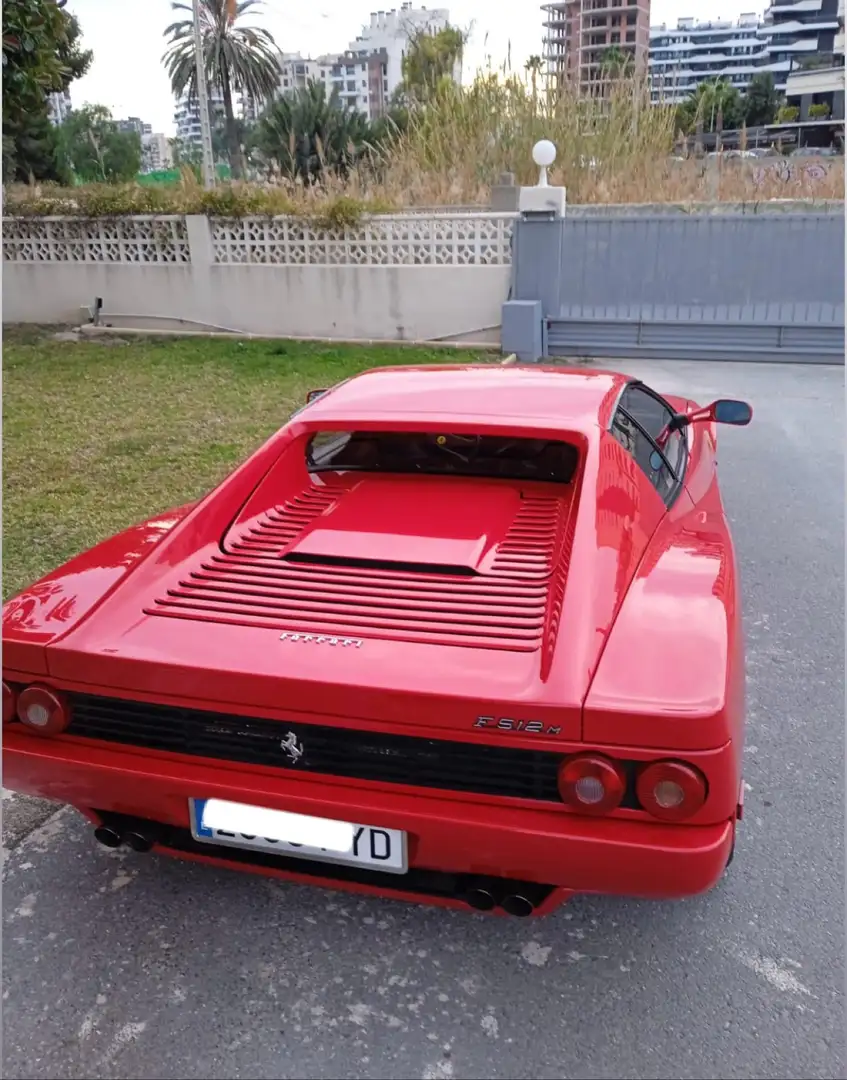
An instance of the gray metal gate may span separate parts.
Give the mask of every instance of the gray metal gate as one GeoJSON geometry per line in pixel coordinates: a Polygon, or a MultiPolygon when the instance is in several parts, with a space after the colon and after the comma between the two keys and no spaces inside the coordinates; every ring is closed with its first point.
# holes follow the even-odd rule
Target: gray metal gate
{"type": "Polygon", "coordinates": [[[521,219],[515,225],[512,299],[541,301],[543,355],[579,357],[643,356],[657,358],[825,362],[844,362],[844,214],[840,213],[689,214],[607,217],[597,215],[548,220],[521,219]]]}

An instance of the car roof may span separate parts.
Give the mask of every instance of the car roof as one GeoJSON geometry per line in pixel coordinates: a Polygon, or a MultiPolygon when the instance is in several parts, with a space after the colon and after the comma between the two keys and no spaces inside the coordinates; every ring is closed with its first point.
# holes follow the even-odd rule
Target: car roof
{"type": "Polygon", "coordinates": [[[522,427],[556,428],[587,433],[598,426],[608,426],[613,408],[630,377],[620,373],[596,369],[543,366],[511,366],[498,364],[436,365],[372,369],[351,378],[312,403],[303,416],[312,426],[320,421],[353,423],[369,420],[407,422],[414,418],[439,424],[472,419],[520,423],[522,427]]]}

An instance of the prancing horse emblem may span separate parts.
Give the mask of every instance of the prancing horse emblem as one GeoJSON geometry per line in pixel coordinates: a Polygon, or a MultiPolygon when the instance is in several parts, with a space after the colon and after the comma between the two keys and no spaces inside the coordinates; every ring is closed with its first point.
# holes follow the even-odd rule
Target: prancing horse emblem
{"type": "Polygon", "coordinates": [[[293,732],[289,731],[280,743],[280,748],[286,756],[291,764],[296,764],[304,754],[304,748],[293,732]]]}

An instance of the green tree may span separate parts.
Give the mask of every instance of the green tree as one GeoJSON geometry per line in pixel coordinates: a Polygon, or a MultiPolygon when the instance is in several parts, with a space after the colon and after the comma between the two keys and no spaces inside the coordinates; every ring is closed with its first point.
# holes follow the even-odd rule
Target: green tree
{"type": "Polygon", "coordinates": [[[445,81],[453,82],[455,69],[462,61],[467,34],[455,27],[448,26],[434,33],[423,30],[412,32],[402,63],[402,76],[401,94],[407,101],[420,104],[425,103],[445,81]]]}
{"type": "Polygon", "coordinates": [[[123,132],[118,129],[108,109],[102,106],[87,106],[73,111],[59,129],[59,152],[73,176],[80,182],[124,182],[134,179],[140,170],[142,155],[141,140],[137,132],[123,132]]]}
{"type": "MultiPolygon", "coordinates": [[[[272,33],[261,27],[240,25],[239,19],[261,7],[261,0],[200,0],[201,25],[206,78],[209,90],[218,89],[223,99],[226,128],[226,142],[233,179],[239,179],[243,174],[242,152],[233,100],[234,94],[241,93],[260,105],[273,98],[278,91],[280,78],[279,56],[272,33]]],[[[169,44],[163,59],[175,95],[180,96],[187,92],[190,99],[196,100],[196,77],[192,11],[191,4],[172,0],[172,10],[187,13],[187,17],[170,25],[164,32],[169,44]]]]}
{"type": "Polygon", "coordinates": [[[537,55],[532,55],[526,60],[525,69],[530,78],[533,109],[533,115],[536,109],[538,96],[538,77],[543,71],[544,66],[542,58],[537,55]]]}
{"type": "Polygon", "coordinates": [[[175,138],[169,141],[173,163],[176,170],[185,167],[191,170],[197,178],[198,182],[202,180],[202,154],[198,144],[192,141],[175,138]]]}
{"type": "Polygon", "coordinates": [[[744,122],[749,126],[759,126],[773,123],[780,104],[780,97],[776,89],[773,74],[769,72],[760,72],[753,76],[744,97],[743,104],[744,122]]]}
{"type": "Polygon", "coordinates": [[[677,115],[677,129],[686,134],[692,134],[700,122],[704,132],[714,132],[718,130],[733,130],[739,128],[744,120],[744,101],[736,89],[728,82],[722,79],[701,82],[678,108],[677,115]]]}
{"type": "Polygon", "coordinates": [[[618,45],[612,44],[604,50],[601,57],[601,72],[604,77],[615,79],[631,74],[633,67],[633,57],[631,52],[621,49],[618,45]]]}
{"type": "MultiPolygon", "coordinates": [[[[216,162],[229,161],[229,137],[225,119],[218,116],[212,118],[212,143],[213,155],[216,162]]],[[[252,143],[252,125],[242,118],[236,117],[235,124],[239,147],[244,147],[252,143]]]]}
{"type": "Polygon", "coordinates": [[[73,80],[85,74],[91,64],[92,52],[82,48],[80,26],[75,17],[62,10],[54,0],[3,0],[3,169],[5,178],[48,180],[64,180],[56,154],[57,144],[56,133],[49,121],[47,94],[66,90],[73,80]]]}
{"type": "Polygon", "coordinates": [[[265,164],[275,165],[284,176],[310,184],[316,183],[329,172],[345,177],[359,161],[373,153],[372,128],[364,115],[344,105],[336,92],[327,97],[325,84],[310,80],[307,86],[286,95],[271,104],[257,124],[252,144],[265,164]]]}

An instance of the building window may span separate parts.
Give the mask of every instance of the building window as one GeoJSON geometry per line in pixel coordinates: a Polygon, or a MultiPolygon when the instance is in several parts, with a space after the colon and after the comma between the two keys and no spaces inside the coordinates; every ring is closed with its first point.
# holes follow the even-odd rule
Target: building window
{"type": "Polygon", "coordinates": [[[626,41],[631,43],[636,41],[636,32],[633,30],[628,30],[626,33],[626,41]]]}
{"type": "Polygon", "coordinates": [[[356,87],[355,80],[348,80],[346,86],[348,92],[355,93],[356,87]]]}
{"type": "Polygon", "coordinates": [[[626,17],[626,24],[632,26],[636,24],[636,13],[628,13],[626,17]]]}

